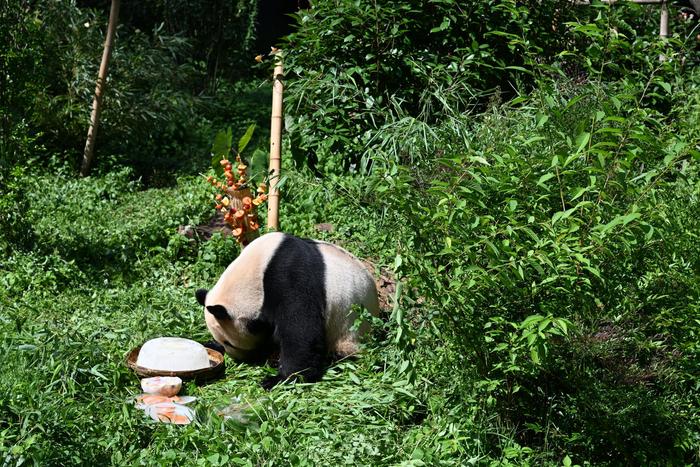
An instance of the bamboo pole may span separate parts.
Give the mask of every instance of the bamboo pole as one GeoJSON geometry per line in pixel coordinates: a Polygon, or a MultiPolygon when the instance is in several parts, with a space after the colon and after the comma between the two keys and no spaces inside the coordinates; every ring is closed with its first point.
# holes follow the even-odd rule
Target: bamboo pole
{"type": "Polygon", "coordinates": [[[112,0],[108,25],[100,68],[99,69],[89,126],[80,173],[82,177],[89,174],[93,162],[95,141],[102,107],[102,103],[105,89],[109,63],[112,51],[119,13],[120,5],[120,0],[112,0]]]}
{"type": "Polygon", "coordinates": [[[280,178],[281,162],[281,143],[282,121],[283,99],[283,65],[280,56],[276,55],[274,60],[276,60],[273,74],[273,87],[270,142],[270,152],[269,171],[270,181],[268,205],[268,216],[267,225],[268,229],[279,230],[279,191],[277,187],[280,178]]]}
{"type": "Polygon", "coordinates": [[[660,27],[660,31],[659,33],[662,38],[666,38],[669,34],[668,29],[668,24],[669,16],[668,5],[666,1],[661,4],[660,27]]]}

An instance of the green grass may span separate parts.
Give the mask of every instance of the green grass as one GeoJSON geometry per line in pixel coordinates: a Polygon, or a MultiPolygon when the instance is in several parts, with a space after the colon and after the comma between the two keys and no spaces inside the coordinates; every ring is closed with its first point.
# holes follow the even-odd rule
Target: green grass
{"type": "MultiPolygon", "coordinates": [[[[577,465],[691,464],[700,457],[698,386],[698,311],[700,250],[696,241],[700,215],[697,134],[648,108],[616,107],[613,97],[635,90],[591,85],[577,90],[545,89],[519,105],[497,104],[481,116],[447,120],[427,134],[412,125],[387,127],[376,133],[388,144],[375,147],[376,170],[368,176],[329,176],[319,179],[289,164],[280,215],[284,232],[332,241],[394,273],[401,286],[360,358],[336,363],[318,384],[283,385],[265,393],[258,382],[274,369],[227,362],[226,377],[205,386],[187,385],[184,392],[196,396],[197,422],[185,427],[154,423],[132,405],[139,379],[123,364],[127,351],[151,338],[166,335],[210,340],[194,290],[210,286],[239,251],[233,240],[216,235],[208,243],[179,236],[178,226],[204,223],[211,216],[210,189],[197,174],[170,174],[160,188],[142,184],[132,169],[118,168],[80,180],[60,163],[29,163],[15,178],[6,201],[22,208],[21,217],[7,217],[3,225],[16,226],[28,241],[0,239],[0,353],[0,460],[7,465],[135,464],[166,465],[557,465],[569,458],[577,465]],[[242,419],[224,420],[217,412],[232,404],[243,410],[242,419]],[[580,151],[567,168],[553,169],[552,153],[564,160],[580,151]],[[561,204],[587,202],[563,217],[561,204]],[[334,225],[333,232],[318,232],[314,226],[322,222],[334,225]],[[578,141],[591,128],[591,151],[578,141]],[[569,326],[567,335],[555,332],[554,321],[569,326]]],[[[691,119],[700,114],[696,103],[683,110],[691,119]]]]}
{"type": "MultiPolygon", "coordinates": [[[[196,396],[197,423],[183,428],[154,423],[133,407],[131,400],[139,391],[138,378],[123,365],[126,351],[150,338],[163,335],[181,336],[203,341],[210,339],[193,293],[197,287],[210,286],[227,263],[238,253],[233,241],[217,237],[206,243],[191,242],[176,234],[179,224],[197,224],[208,217],[207,188],[199,178],[180,178],[175,188],[140,190],[126,171],[82,180],[60,173],[27,181],[27,198],[31,200],[28,216],[35,228],[37,247],[32,251],[16,251],[2,262],[0,272],[0,355],[0,454],[10,465],[29,461],[44,465],[65,465],[74,463],[240,465],[395,463],[413,456],[414,445],[406,442],[423,410],[405,382],[391,370],[396,355],[390,343],[375,340],[361,359],[336,364],[318,385],[283,386],[267,394],[257,383],[273,369],[236,364],[228,359],[225,378],[204,386],[187,385],[186,393],[196,396]],[[216,415],[217,410],[238,400],[251,405],[247,422],[225,421],[216,415]]],[[[309,217],[302,208],[295,217],[287,208],[285,223],[298,226],[293,232],[309,236],[322,208],[309,217]]]]}

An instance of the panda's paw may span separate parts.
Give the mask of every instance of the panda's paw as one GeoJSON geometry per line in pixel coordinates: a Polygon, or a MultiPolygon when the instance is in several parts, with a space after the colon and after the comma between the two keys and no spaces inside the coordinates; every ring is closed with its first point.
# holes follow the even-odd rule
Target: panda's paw
{"type": "Polygon", "coordinates": [[[276,375],[270,376],[262,380],[261,385],[264,389],[269,391],[270,390],[279,383],[285,379],[280,375],[278,374],[276,375]]]}

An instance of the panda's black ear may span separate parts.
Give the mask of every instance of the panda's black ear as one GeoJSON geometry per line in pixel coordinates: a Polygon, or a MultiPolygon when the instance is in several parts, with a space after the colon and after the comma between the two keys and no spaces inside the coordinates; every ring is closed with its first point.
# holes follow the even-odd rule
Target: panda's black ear
{"type": "Polygon", "coordinates": [[[195,293],[196,298],[199,304],[203,306],[204,306],[206,297],[209,290],[205,289],[197,289],[195,293]]]}
{"type": "Polygon", "coordinates": [[[226,309],[223,305],[211,305],[206,307],[207,311],[213,315],[217,320],[224,320],[231,319],[226,309]]]}

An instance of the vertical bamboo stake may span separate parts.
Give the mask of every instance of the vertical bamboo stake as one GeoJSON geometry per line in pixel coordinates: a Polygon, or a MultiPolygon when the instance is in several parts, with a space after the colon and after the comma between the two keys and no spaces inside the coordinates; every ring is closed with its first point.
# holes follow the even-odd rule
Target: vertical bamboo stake
{"type": "Polygon", "coordinates": [[[281,160],[281,143],[282,121],[283,93],[283,65],[280,57],[276,54],[275,59],[276,60],[273,75],[273,87],[270,142],[270,154],[269,169],[270,181],[268,205],[268,218],[267,223],[268,229],[279,230],[279,191],[277,187],[280,178],[281,160]]]}
{"type": "Polygon", "coordinates": [[[661,5],[660,28],[660,36],[664,38],[668,37],[669,33],[668,32],[668,26],[669,14],[667,2],[663,1],[661,5]]]}
{"type": "Polygon", "coordinates": [[[80,172],[81,176],[86,176],[89,174],[94,156],[94,148],[101,110],[109,63],[113,46],[114,38],[119,16],[120,0],[112,0],[111,4],[108,28],[96,86],[86,143],[80,172]]]}

